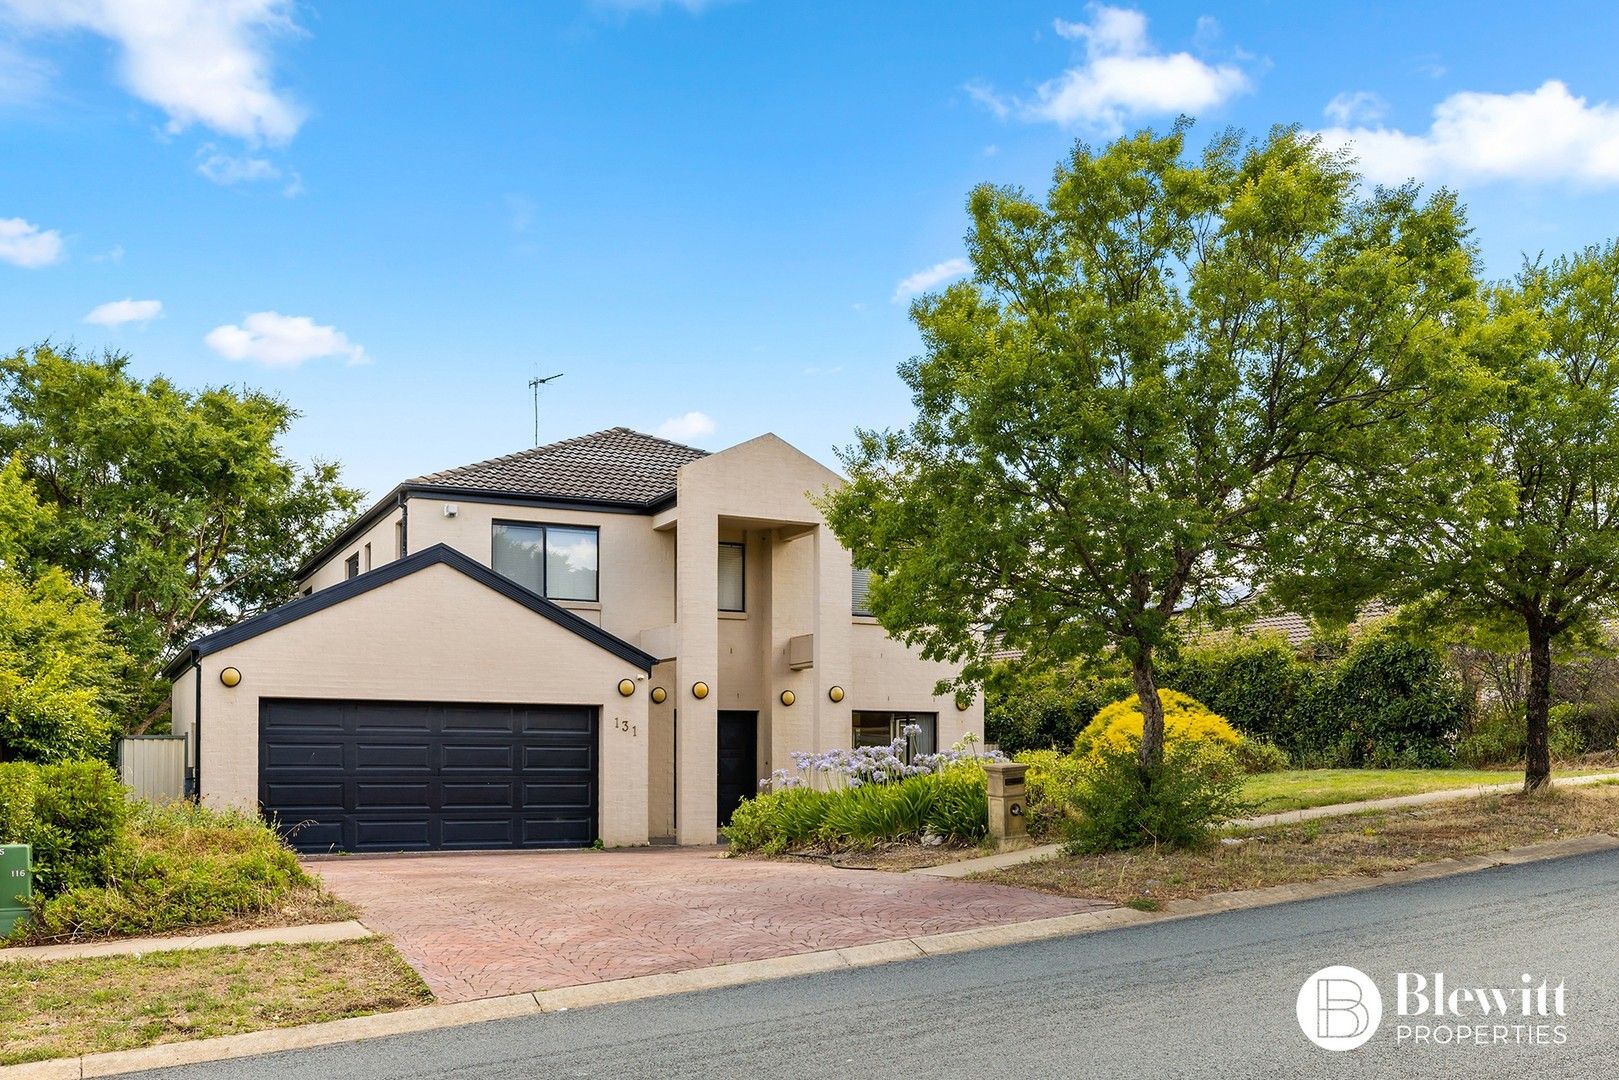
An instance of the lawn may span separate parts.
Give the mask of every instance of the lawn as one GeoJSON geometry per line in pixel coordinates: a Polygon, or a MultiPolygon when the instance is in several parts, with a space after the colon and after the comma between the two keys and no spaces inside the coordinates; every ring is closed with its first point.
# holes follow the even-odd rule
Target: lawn
{"type": "Polygon", "coordinates": [[[1244,787],[1244,794],[1254,805],[1254,813],[1259,814],[1414,794],[1430,791],[1504,784],[1522,780],[1521,772],[1505,770],[1436,769],[1315,769],[1285,771],[1252,776],[1244,787]]]}
{"type": "Polygon", "coordinates": [[[1560,789],[1543,795],[1499,794],[1251,830],[1234,830],[1224,838],[1192,850],[1148,849],[1046,859],[974,878],[1064,895],[1100,898],[1144,909],[1153,909],[1165,900],[1353,875],[1375,875],[1441,859],[1480,854],[1538,842],[1619,831],[1619,784],[1560,789]]]}
{"type": "Polygon", "coordinates": [[[64,961],[0,963],[0,1065],[124,1049],[325,1021],[430,1003],[433,995],[386,941],[377,938],[350,942],[181,951],[64,961]]]}

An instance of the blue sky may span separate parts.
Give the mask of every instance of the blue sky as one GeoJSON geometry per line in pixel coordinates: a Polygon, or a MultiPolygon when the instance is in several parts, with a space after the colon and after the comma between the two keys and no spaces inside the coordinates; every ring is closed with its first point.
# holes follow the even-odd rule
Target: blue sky
{"type": "Polygon", "coordinates": [[[966,192],[980,180],[1042,189],[1068,145],[1194,114],[1199,134],[1296,122],[1355,144],[1373,176],[1455,186],[1468,204],[1489,274],[1508,275],[1526,252],[1560,252],[1619,233],[1619,17],[1605,4],[1298,4],[1093,6],[1023,3],[548,0],[543,3],[291,3],[257,0],[0,0],[0,349],[45,339],[126,350],[143,375],[161,371],[184,384],[254,384],[284,396],[305,414],[287,440],[292,454],[340,459],[356,484],[378,493],[403,477],[522,448],[532,440],[528,378],[566,371],[541,401],[544,439],[623,424],[718,448],[771,429],[828,463],[857,427],[903,424],[911,409],[894,367],[919,349],[905,299],[960,265],[966,192]]]}

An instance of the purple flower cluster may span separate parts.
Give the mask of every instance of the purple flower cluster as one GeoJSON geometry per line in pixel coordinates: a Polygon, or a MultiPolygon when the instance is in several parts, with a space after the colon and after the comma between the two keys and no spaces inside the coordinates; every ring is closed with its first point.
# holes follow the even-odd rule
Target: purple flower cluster
{"type": "Polygon", "coordinates": [[[918,724],[906,724],[898,737],[888,744],[831,750],[819,753],[791,752],[791,757],[796,770],[778,769],[758,783],[760,790],[780,790],[799,787],[819,779],[818,787],[846,786],[853,789],[871,783],[880,784],[898,782],[907,778],[933,774],[962,761],[1006,760],[998,751],[978,752],[975,737],[970,735],[950,748],[933,754],[908,755],[910,743],[922,731],[918,724]]]}

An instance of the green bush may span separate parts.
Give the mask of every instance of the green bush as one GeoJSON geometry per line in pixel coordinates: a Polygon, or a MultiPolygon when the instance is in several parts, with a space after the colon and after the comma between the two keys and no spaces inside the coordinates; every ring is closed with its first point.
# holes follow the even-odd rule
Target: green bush
{"type": "Polygon", "coordinates": [[[13,762],[0,765],[0,842],[31,844],[36,889],[43,897],[82,887],[98,887],[106,883],[125,852],[123,832],[128,812],[127,794],[113,770],[106,763],[85,761],[48,765],[13,762]]]}
{"type": "Polygon", "coordinates": [[[1084,765],[1080,780],[1070,795],[1075,813],[1066,827],[1070,849],[1077,852],[1120,850],[1151,844],[1176,847],[1191,846],[1205,839],[1212,827],[1249,809],[1240,794],[1245,779],[1229,750],[1192,740],[1166,744],[1163,762],[1151,770],[1143,769],[1134,750],[1114,750],[1084,765]]]}
{"type": "Polygon", "coordinates": [[[802,787],[761,794],[740,803],[724,833],[732,849],[773,854],[805,846],[864,847],[881,841],[906,839],[927,834],[958,841],[980,839],[987,830],[986,778],[981,767],[965,764],[891,783],[870,783],[827,791],[802,787]]]}
{"type": "Polygon", "coordinates": [[[1164,664],[1159,676],[1160,685],[1170,686],[1206,704],[1246,736],[1286,742],[1299,702],[1316,676],[1315,667],[1300,660],[1285,639],[1272,633],[1248,637],[1229,637],[1187,647],[1164,664]]]}
{"type": "Polygon", "coordinates": [[[187,802],[158,807],[138,802],[128,823],[125,855],[113,866],[104,885],[81,885],[50,896],[38,895],[22,932],[31,941],[160,933],[188,927],[206,926],[275,909],[296,890],[317,888],[275,832],[255,816],[235,811],[208,811],[187,802]]]}
{"type": "Polygon", "coordinates": [[[1036,750],[1019,753],[1014,759],[1029,766],[1025,775],[1026,795],[1026,824],[1030,835],[1039,838],[1053,836],[1060,832],[1069,815],[1072,805],[1072,793],[1080,781],[1083,771],[1083,761],[1078,755],[1050,750],[1036,750]]]}
{"type": "Polygon", "coordinates": [[[985,687],[985,741],[1009,755],[1036,750],[1059,749],[1066,751],[1100,709],[1134,692],[1130,680],[1119,673],[1097,673],[1080,664],[1045,665],[1021,664],[1002,665],[988,680],[985,687]]]}
{"type": "Polygon", "coordinates": [[[1231,750],[1238,765],[1244,773],[1249,775],[1283,771],[1290,767],[1290,760],[1287,753],[1273,743],[1266,740],[1243,737],[1231,750]]]}

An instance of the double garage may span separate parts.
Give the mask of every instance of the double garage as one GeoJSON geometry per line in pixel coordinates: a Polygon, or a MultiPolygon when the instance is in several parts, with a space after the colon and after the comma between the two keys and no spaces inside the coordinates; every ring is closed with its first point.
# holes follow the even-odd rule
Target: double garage
{"type": "Polygon", "coordinates": [[[174,731],[188,736],[188,766],[205,805],[261,809],[303,852],[573,847],[647,842],[647,680],[653,657],[442,545],[386,565],[195,642],[172,666],[174,731]]]}
{"type": "Polygon", "coordinates": [[[597,836],[597,710],[582,706],[502,705],[270,699],[260,701],[260,804],[299,851],[364,851],[589,846],[597,836]]]}

